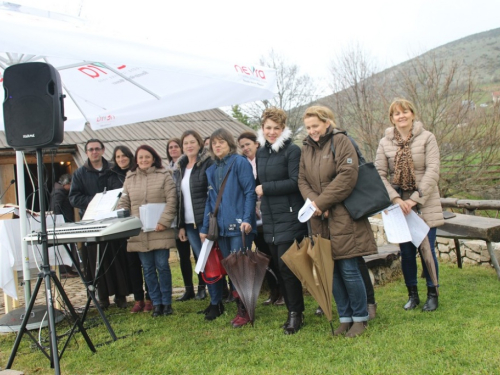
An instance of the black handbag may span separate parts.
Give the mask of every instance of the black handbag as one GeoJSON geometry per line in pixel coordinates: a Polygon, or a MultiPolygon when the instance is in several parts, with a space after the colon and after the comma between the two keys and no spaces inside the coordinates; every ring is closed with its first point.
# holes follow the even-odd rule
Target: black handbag
{"type": "MultiPolygon", "coordinates": [[[[362,155],[356,142],[349,136],[348,137],[356,150],[359,161],[358,178],[355,186],[349,197],[345,199],[343,203],[350,215],[352,219],[356,220],[374,215],[383,210],[391,205],[391,201],[386,188],[380,176],[373,163],[367,163],[362,155]]],[[[332,137],[331,147],[333,155],[335,156],[334,142],[332,137]]],[[[333,135],[341,133],[347,136],[346,132],[336,131],[333,135]]]]}

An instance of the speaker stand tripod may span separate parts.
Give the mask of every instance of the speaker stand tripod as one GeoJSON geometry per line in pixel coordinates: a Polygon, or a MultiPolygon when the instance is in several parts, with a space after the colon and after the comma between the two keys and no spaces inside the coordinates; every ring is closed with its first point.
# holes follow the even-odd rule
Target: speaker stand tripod
{"type": "Polygon", "coordinates": [[[55,374],[60,374],[60,365],[59,361],[77,326],[82,334],[89,348],[93,352],[97,352],[84,327],[79,315],[76,312],[55,273],[50,269],[48,249],[45,209],[45,190],[43,180],[43,164],[42,149],[36,149],[40,209],[41,231],[40,238],[42,246],[42,271],[39,273],[36,285],[17,336],[6,368],[10,369],[12,365],[22,338],[25,332],[31,338],[42,352],[50,361],[51,367],[55,369],[55,374]],[[26,328],[32,310],[43,280],[45,284],[45,289],[48,318],[48,325],[50,337],[50,351],[49,353],[40,345],[36,339],[26,328]],[[55,321],[55,312],[51,286],[51,282],[53,282],[74,320],[74,324],[72,328],[65,344],[59,355],[55,321]]]}

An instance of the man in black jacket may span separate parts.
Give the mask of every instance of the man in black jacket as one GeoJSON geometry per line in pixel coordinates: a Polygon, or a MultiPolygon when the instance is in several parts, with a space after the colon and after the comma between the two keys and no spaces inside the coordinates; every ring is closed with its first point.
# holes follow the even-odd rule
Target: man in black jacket
{"type": "MultiPolygon", "coordinates": [[[[72,206],[78,208],[82,218],[88,205],[96,194],[110,189],[108,185],[110,170],[112,166],[103,156],[105,149],[104,145],[99,139],[90,139],[85,145],[86,154],[88,158],[84,165],[76,170],[73,176],[69,197],[72,206]]],[[[115,295],[114,300],[118,307],[127,308],[126,297],[129,293],[126,259],[126,250],[118,246],[119,241],[101,242],[100,251],[101,256],[99,272],[98,295],[101,307],[106,308],[110,306],[109,296],[115,295]]],[[[90,243],[82,247],[82,260],[87,278],[95,278],[97,243],[90,243]]]]}

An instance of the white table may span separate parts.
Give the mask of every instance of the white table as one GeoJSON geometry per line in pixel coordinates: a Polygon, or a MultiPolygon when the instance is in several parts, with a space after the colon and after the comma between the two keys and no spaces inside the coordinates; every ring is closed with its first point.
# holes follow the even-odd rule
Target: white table
{"type": "MultiPolygon", "coordinates": [[[[23,270],[23,260],[21,247],[20,228],[20,219],[11,219],[9,220],[0,220],[0,286],[6,294],[17,300],[17,271],[23,270]]],[[[68,265],[72,264],[71,260],[63,246],[49,247],[49,261],[52,266],[64,264],[68,265]]],[[[42,260],[42,245],[36,244],[28,245],[29,261],[30,269],[38,268],[37,264],[41,266],[42,260]]],[[[39,217],[35,218],[28,218],[28,225],[27,232],[36,231],[40,229],[39,217]]],[[[54,226],[52,216],[46,216],[47,229],[54,226]]],[[[56,215],[56,225],[59,223],[64,223],[63,215],[56,215]]]]}

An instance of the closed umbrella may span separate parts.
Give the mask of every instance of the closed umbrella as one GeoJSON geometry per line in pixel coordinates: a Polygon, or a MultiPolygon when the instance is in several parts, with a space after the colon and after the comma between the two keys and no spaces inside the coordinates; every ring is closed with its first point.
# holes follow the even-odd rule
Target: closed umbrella
{"type": "Polygon", "coordinates": [[[423,261],[426,266],[428,272],[433,284],[436,288],[436,292],[439,296],[438,285],[438,281],[437,272],[433,256],[432,255],[430,244],[428,237],[426,236],[418,248],[418,250],[423,261]]]}
{"type": "Polygon", "coordinates": [[[334,262],[331,256],[330,241],[318,235],[314,235],[303,239],[300,244],[294,243],[281,258],[303,284],[317,302],[324,312],[333,332],[332,320],[333,318],[332,303],[333,273],[334,262]]]}
{"type": "Polygon", "coordinates": [[[240,250],[232,253],[221,261],[236,290],[249,315],[252,326],[255,319],[255,311],[257,300],[269,263],[269,258],[264,254],[258,250],[253,251],[249,249],[247,250],[240,250]]]}

